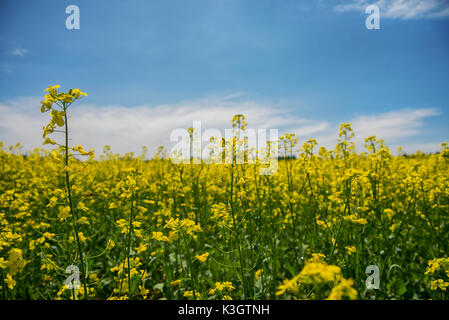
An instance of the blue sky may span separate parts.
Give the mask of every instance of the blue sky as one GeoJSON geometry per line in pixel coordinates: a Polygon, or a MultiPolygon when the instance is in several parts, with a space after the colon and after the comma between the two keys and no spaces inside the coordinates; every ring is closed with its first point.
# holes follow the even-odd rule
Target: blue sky
{"type": "MultiPolygon", "coordinates": [[[[137,131],[130,137],[122,137],[114,130],[114,126],[126,131],[133,130],[136,121],[147,120],[149,128],[157,121],[163,128],[185,125],[199,117],[209,126],[221,127],[230,122],[229,112],[240,111],[247,114],[250,127],[253,118],[256,126],[276,126],[285,131],[297,131],[300,138],[315,137],[330,145],[335,128],[342,122],[354,122],[361,135],[377,134],[393,146],[402,145],[411,153],[415,150],[436,151],[440,142],[449,141],[449,2],[445,0],[340,1],[246,0],[85,1],[46,1],[3,0],[0,5],[0,119],[0,139],[8,143],[23,142],[26,147],[38,146],[34,131],[20,132],[10,123],[21,120],[34,126],[33,120],[45,122],[43,116],[35,114],[43,89],[51,84],[60,84],[63,88],[78,87],[90,94],[78,109],[84,111],[84,117],[102,123],[97,131],[88,127],[90,133],[98,136],[98,142],[80,133],[79,139],[98,148],[107,141],[120,152],[135,151],[142,143],[152,147],[168,139],[168,132],[137,131]],[[373,2],[381,8],[380,30],[366,30],[364,8],[373,2]],[[80,30],[66,30],[65,25],[65,8],[72,3],[80,7],[80,30]]],[[[84,129],[79,111],[80,131],[84,129]]]]}

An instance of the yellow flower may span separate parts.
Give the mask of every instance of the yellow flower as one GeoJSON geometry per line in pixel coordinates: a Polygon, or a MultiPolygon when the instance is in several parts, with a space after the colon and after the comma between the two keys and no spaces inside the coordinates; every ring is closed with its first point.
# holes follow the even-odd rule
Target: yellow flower
{"type": "Polygon", "coordinates": [[[4,269],[8,267],[8,261],[6,260],[2,257],[0,257],[0,268],[4,269]]]}
{"type": "Polygon", "coordinates": [[[355,246],[347,246],[345,247],[348,253],[348,255],[351,255],[357,251],[355,246]]]}
{"type": "Polygon", "coordinates": [[[395,211],[394,211],[391,209],[384,209],[384,212],[387,216],[390,221],[395,214],[395,211]]]}
{"type": "Polygon", "coordinates": [[[193,291],[185,291],[183,295],[185,297],[189,298],[193,297],[193,291]]]}
{"type": "Polygon", "coordinates": [[[209,292],[210,295],[212,295],[216,293],[218,290],[221,294],[224,291],[230,291],[235,290],[235,288],[232,283],[233,282],[227,281],[223,282],[217,282],[215,283],[215,287],[210,289],[209,292]]]}
{"type": "Polygon", "coordinates": [[[263,271],[263,269],[260,269],[256,271],[255,274],[255,280],[257,281],[261,275],[263,271]]]}
{"type": "Polygon", "coordinates": [[[64,206],[66,207],[61,206],[57,209],[59,210],[58,218],[62,221],[69,217],[70,215],[70,211],[71,211],[69,206],[64,206]]]}
{"type": "Polygon", "coordinates": [[[324,221],[317,219],[316,220],[316,224],[321,227],[326,227],[326,225],[325,221],[324,221]]]}
{"type": "Polygon", "coordinates": [[[139,247],[136,248],[137,253],[141,253],[145,251],[146,251],[147,247],[147,245],[145,244],[140,244],[139,247]]]}
{"type": "Polygon", "coordinates": [[[293,293],[297,293],[299,289],[298,288],[298,284],[299,274],[292,279],[290,281],[289,279],[285,279],[283,282],[283,284],[278,286],[278,290],[276,293],[278,296],[283,294],[288,290],[292,292],[293,293]]]}
{"type": "Polygon", "coordinates": [[[7,264],[8,264],[9,270],[12,275],[16,274],[19,270],[24,268],[27,263],[22,257],[22,250],[18,249],[19,248],[14,248],[9,251],[8,261],[7,264]]]}
{"type": "Polygon", "coordinates": [[[367,224],[367,220],[364,218],[358,218],[355,214],[351,214],[353,215],[350,215],[343,217],[345,220],[348,220],[354,223],[359,224],[363,224],[361,225],[367,224]]]}
{"type": "Polygon", "coordinates": [[[83,147],[84,146],[78,145],[72,148],[72,150],[80,153],[81,155],[86,156],[93,156],[95,155],[93,151],[94,150],[91,150],[88,152],[85,151],[83,147]]]}
{"type": "Polygon", "coordinates": [[[139,293],[145,300],[147,296],[149,292],[149,290],[148,289],[144,289],[146,288],[142,285],[139,285],[139,293]]]}
{"type": "Polygon", "coordinates": [[[442,279],[436,279],[438,280],[431,281],[431,290],[435,290],[440,289],[444,291],[446,291],[446,289],[449,285],[449,282],[446,282],[442,279]]]}
{"type": "Polygon", "coordinates": [[[85,218],[84,216],[80,218],[79,218],[77,222],[79,224],[89,224],[89,222],[86,216],[85,218]]]}
{"type": "Polygon", "coordinates": [[[6,278],[4,280],[10,290],[11,290],[15,287],[16,283],[16,281],[12,278],[10,274],[7,274],[6,278]]]}
{"type": "Polygon", "coordinates": [[[301,282],[310,283],[315,283],[330,282],[335,280],[341,273],[341,268],[337,266],[333,265],[329,265],[321,260],[322,257],[318,255],[314,255],[311,259],[309,259],[301,272],[299,273],[298,278],[301,282]]]}
{"type": "Polygon", "coordinates": [[[196,255],[195,258],[196,259],[201,262],[205,262],[207,259],[209,255],[209,253],[207,252],[201,255],[196,255]]]}
{"type": "Polygon", "coordinates": [[[87,238],[84,236],[83,232],[78,232],[78,237],[81,242],[86,242],[87,238]]]}
{"type": "Polygon", "coordinates": [[[174,280],[170,282],[171,287],[172,286],[176,286],[181,283],[181,280],[174,280]]]}
{"type": "Polygon", "coordinates": [[[111,239],[109,239],[107,245],[106,250],[110,250],[114,248],[115,246],[115,242],[111,239]]]}
{"type": "Polygon", "coordinates": [[[158,241],[162,241],[169,242],[169,238],[165,237],[162,232],[152,232],[152,239],[154,239],[158,241]]]}
{"type": "Polygon", "coordinates": [[[60,89],[60,85],[53,85],[55,86],[50,86],[43,91],[51,92],[55,92],[59,87],[60,89]]]}
{"type": "Polygon", "coordinates": [[[353,280],[352,279],[348,279],[340,278],[339,282],[333,287],[330,294],[326,300],[340,300],[344,298],[345,297],[352,300],[357,299],[357,292],[353,287],[352,289],[353,284],[353,280]]]}
{"type": "Polygon", "coordinates": [[[312,253],[312,257],[314,261],[321,261],[321,259],[325,259],[326,257],[327,256],[321,253],[312,253]]]}
{"type": "Polygon", "coordinates": [[[54,145],[57,143],[53,140],[49,138],[46,138],[44,142],[43,141],[43,145],[49,144],[54,145]]]}
{"type": "Polygon", "coordinates": [[[54,237],[55,235],[55,233],[53,233],[45,232],[43,235],[45,238],[50,239],[54,237]]]}
{"type": "Polygon", "coordinates": [[[117,207],[117,206],[114,202],[110,202],[109,205],[109,209],[116,209],[117,207]]]}
{"type": "Polygon", "coordinates": [[[79,99],[81,95],[83,96],[87,96],[87,93],[82,92],[80,89],[71,89],[71,94],[75,99],[79,99]]]}

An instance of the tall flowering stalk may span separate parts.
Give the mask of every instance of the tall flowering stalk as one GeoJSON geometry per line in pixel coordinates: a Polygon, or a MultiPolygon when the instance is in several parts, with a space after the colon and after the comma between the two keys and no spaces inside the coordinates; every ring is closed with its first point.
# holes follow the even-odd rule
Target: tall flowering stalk
{"type": "MultiPolygon", "coordinates": [[[[170,238],[174,240],[182,239],[185,246],[187,262],[188,271],[192,289],[191,295],[195,301],[199,297],[198,292],[196,286],[195,276],[192,261],[192,257],[190,251],[191,246],[192,248],[191,239],[197,240],[197,234],[203,231],[200,224],[188,218],[182,220],[172,218],[166,222],[164,228],[170,230],[170,238]]],[[[183,293],[186,298],[190,295],[190,291],[183,293]]],[[[170,239],[166,239],[170,241],[170,239]]]]}
{"type": "MultiPolygon", "coordinates": [[[[236,154],[238,149],[240,153],[240,147],[241,141],[237,141],[237,137],[234,136],[231,144],[232,150],[231,178],[230,185],[230,201],[231,213],[233,224],[233,228],[235,232],[235,237],[237,245],[237,249],[239,258],[239,263],[240,275],[243,287],[243,297],[244,299],[248,297],[246,281],[245,267],[242,253],[240,233],[237,229],[238,225],[236,216],[234,198],[234,185],[236,177],[235,176],[236,171],[235,168],[237,165],[237,156],[240,157],[242,153],[236,154]]],[[[238,136],[245,129],[246,123],[244,115],[239,114],[234,116],[232,120],[233,124],[232,123],[233,128],[237,128],[238,136]]]]}
{"type": "MultiPolygon", "coordinates": [[[[69,159],[70,155],[69,148],[69,132],[67,115],[67,111],[74,101],[78,100],[83,96],[87,96],[87,94],[78,89],[70,89],[67,93],[57,91],[60,86],[56,85],[57,86],[50,86],[44,91],[48,92],[44,97],[45,100],[41,100],[41,111],[42,113],[50,111],[51,119],[49,123],[43,128],[44,130],[43,138],[45,139],[43,144],[59,145],[64,151],[64,162],[65,184],[70,212],[69,212],[72,219],[72,225],[77,245],[78,253],[80,258],[81,270],[80,274],[82,279],[84,290],[84,298],[88,297],[86,274],[83,251],[81,246],[80,235],[77,224],[78,217],[74,208],[72,197],[72,190],[70,182],[70,174],[69,159]],[[50,138],[45,138],[50,134],[61,131],[55,129],[58,127],[63,127],[64,139],[64,145],[60,145],[50,138]]],[[[85,152],[82,146],[77,146],[71,149],[77,152],[81,155],[88,156],[94,156],[93,151],[85,152]]]]}

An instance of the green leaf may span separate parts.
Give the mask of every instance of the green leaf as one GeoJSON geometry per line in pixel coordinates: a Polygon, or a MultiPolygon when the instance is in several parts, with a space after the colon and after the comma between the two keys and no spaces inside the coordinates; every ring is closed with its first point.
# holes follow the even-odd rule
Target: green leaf
{"type": "Polygon", "coordinates": [[[154,290],[160,290],[162,292],[165,285],[164,283],[157,283],[159,284],[155,284],[153,287],[154,290]]]}
{"type": "Polygon", "coordinates": [[[287,260],[284,265],[286,269],[290,272],[291,276],[292,277],[293,277],[297,274],[296,270],[292,267],[290,263],[287,260]]]}
{"type": "Polygon", "coordinates": [[[131,293],[132,293],[136,292],[138,285],[140,281],[140,277],[137,275],[136,275],[132,278],[131,283],[131,293]]]}
{"type": "Polygon", "coordinates": [[[405,284],[403,280],[399,279],[397,279],[394,283],[394,287],[397,294],[400,296],[404,295],[407,291],[406,285],[405,284]]]}

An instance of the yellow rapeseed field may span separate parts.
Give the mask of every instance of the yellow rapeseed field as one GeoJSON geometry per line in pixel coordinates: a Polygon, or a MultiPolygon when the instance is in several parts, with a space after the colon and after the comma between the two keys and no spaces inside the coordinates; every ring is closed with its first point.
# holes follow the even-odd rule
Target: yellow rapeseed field
{"type": "MultiPolygon", "coordinates": [[[[277,173],[270,175],[259,175],[260,164],[176,164],[166,158],[162,149],[151,161],[139,156],[113,154],[107,146],[101,154],[70,140],[68,114],[73,103],[85,94],[78,89],[58,93],[59,85],[48,88],[42,104],[41,112],[49,112],[51,120],[44,129],[43,143],[55,146],[52,151],[36,149],[25,155],[20,154],[20,146],[0,147],[0,296],[4,299],[414,299],[448,299],[449,273],[449,146],[443,143],[439,154],[392,155],[382,140],[373,136],[365,139],[364,152],[356,153],[350,124],[341,124],[338,144],[331,150],[318,148],[315,140],[306,141],[301,147],[293,134],[281,136],[279,146],[289,156],[279,160],[277,173]]],[[[244,117],[234,117],[234,123],[242,124],[244,117]]]]}

